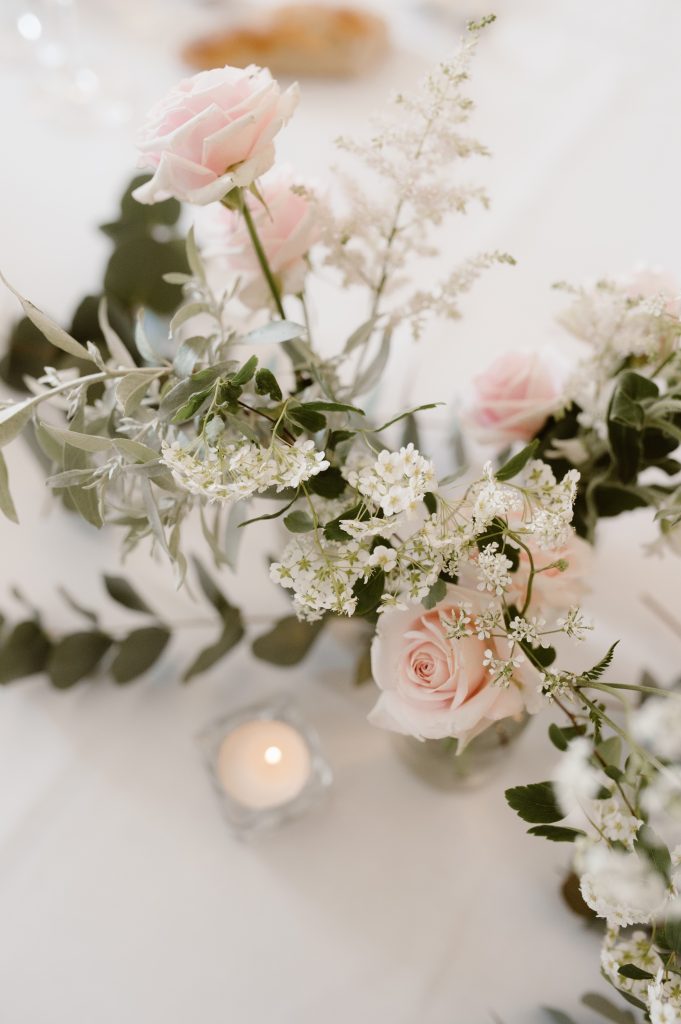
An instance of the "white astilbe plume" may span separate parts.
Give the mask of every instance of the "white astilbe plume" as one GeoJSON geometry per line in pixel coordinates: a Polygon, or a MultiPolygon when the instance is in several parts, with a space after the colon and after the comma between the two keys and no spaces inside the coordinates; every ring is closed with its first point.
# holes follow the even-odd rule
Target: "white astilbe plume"
{"type": "Polygon", "coordinates": [[[346,171],[339,171],[345,194],[345,209],[327,223],[328,262],[341,269],[345,284],[366,285],[374,295],[373,312],[395,312],[397,321],[410,323],[414,335],[419,336],[429,316],[459,317],[458,296],[469,289],[482,271],[496,262],[514,262],[508,255],[496,252],[475,256],[424,291],[411,289],[408,263],[437,255],[430,232],[453,213],[465,213],[472,202],[488,206],[488,198],[484,188],[454,179],[451,171],[472,156],[488,156],[486,147],[463,130],[475,106],[466,92],[470,63],[478,42],[478,31],[473,29],[464,39],[458,52],[426,74],[415,93],[397,93],[387,114],[373,120],[370,140],[338,139],[339,148],[363,164],[362,189],[346,171]],[[365,188],[367,168],[371,172],[374,188],[365,188]],[[382,300],[391,296],[393,301],[384,309],[382,300]]]}

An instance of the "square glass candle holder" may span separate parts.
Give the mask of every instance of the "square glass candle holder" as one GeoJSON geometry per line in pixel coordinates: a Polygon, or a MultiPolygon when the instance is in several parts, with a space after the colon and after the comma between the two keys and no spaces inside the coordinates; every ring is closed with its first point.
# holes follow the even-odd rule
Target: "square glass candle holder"
{"type": "Polygon", "coordinates": [[[288,698],[248,706],[223,716],[212,723],[199,734],[198,741],[230,831],[241,838],[272,829],[302,814],[321,801],[332,783],[332,772],[324,756],[316,733],[300,714],[296,705],[288,698]]]}

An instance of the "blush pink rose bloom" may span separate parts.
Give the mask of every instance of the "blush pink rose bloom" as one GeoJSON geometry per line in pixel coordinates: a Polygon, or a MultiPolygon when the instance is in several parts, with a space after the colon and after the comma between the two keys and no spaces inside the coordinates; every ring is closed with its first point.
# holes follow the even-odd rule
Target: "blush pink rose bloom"
{"type": "MultiPolygon", "coordinates": [[[[296,180],[291,168],[283,165],[267,173],[259,182],[259,191],[266,205],[248,192],[245,197],[270,267],[283,294],[297,294],[302,290],[308,267],[306,257],[311,248],[321,237],[318,200],[313,189],[296,180]]],[[[218,262],[220,267],[241,277],[243,286],[238,296],[250,307],[257,308],[270,301],[270,292],[261,270],[244,220],[239,211],[228,209],[220,204],[201,210],[197,219],[197,236],[204,258],[218,262]]]]}
{"type": "Polygon", "coordinates": [[[268,70],[252,65],[244,69],[229,67],[205,71],[183,80],[150,110],[138,138],[139,166],[154,171],[152,179],[135,190],[134,196],[139,202],[151,204],[173,197],[179,200],[202,205],[220,200],[231,188],[248,186],[272,166],[274,159],[273,139],[292,114],[298,99],[298,88],[294,84],[284,94],[268,70]]]}
{"type": "Polygon", "coordinates": [[[475,394],[464,414],[464,421],[479,442],[507,445],[517,441],[529,441],[541,428],[557,404],[559,389],[555,373],[537,353],[509,352],[499,358],[484,372],[473,379],[475,394]]]}
{"type": "Polygon", "coordinates": [[[458,611],[465,603],[472,608],[472,617],[487,604],[477,591],[450,584],[445,599],[429,612],[420,605],[412,605],[405,609],[388,609],[380,617],[371,652],[372,674],[382,693],[368,718],[374,725],[422,739],[458,738],[460,753],[470,740],[496,722],[510,717],[517,718],[526,710],[534,714],[542,705],[538,691],[540,679],[535,669],[525,661],[517,669],[513,680],[507,688],[493,684],[487,668],[483,663],[486,650],[491,649],[497,657],[507,657],[509,646],[507,640],[467,638],[456,640],[448,638],[439,616],[458,611]]]}

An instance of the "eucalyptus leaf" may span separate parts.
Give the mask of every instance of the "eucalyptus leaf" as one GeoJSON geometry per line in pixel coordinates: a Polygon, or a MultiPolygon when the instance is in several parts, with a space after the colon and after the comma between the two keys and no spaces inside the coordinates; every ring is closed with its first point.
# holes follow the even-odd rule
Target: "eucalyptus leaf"
{"type": "Polygon", "coordinates": [[[356,349],[368,342],[372,334],[378,317],[374,316],[360,325],[350,336],[347,340],[343,351],[344,355],[348,355],[356,349]]]}
{"type": "Polygon", "coordinates": [[[288,667],[297,664],[304,659],[317,638],[325,623],[323,619],[313,622],[300,621],[294,616],[287,616],[276,623],[270,631],[256,638],[253,643],[252,648],[254,655],[260,659],[276,665],[288,667]]]}
{"type": "Polygon", "coordinates": [[[361,395],[369,391],[379,382],[389,359],[392,336],[392,332],[389,328],[384,331],[379,348],[374,358],[360,375],[352,389],[353,396],[361,395]]]}
{"type": "Polygon", "coordinates": [[[68,635],[62,638],[54,645],[47,662],[47,670],[51,683],[59,689],[69,688],[93,673],[112,644],[111,637],[97,629],[68,635]]]}
{"type": "Polygon", "coordinates": [[[127,375],[119,380],[116,386],[116,399],[126,417],[134,414],[149,389],[152,382],[160,377],[160,370],[150,370],[142,372],[138,370],[127,375]]]}
{"type": "Polygon", "coordinates": [[[187,669],[183,677],[185,682],[212,667],[234,647],[238,644],[244,634],[244,629],[240,613],[237,609],[232,607],[223,614],[223,629],[217,641],[203,650],[187,669]]]}
{"type": "Polygon", "coordinates": [[[50,642],[38,620],[33,619],[17,623],[0,643],[0,685],[44,671],[51,648],[50,642]]]}
{"type": "MultiPolygon", "coordinates": [[[[102,528],[103,522],[98,496],[94,489],[74,484],[69,487],[67,492],[71,501],[82,518],[97,529],[102,528]]],[[[69,445],[64,448],[64,467],[66,471],[75,470],[92,469],[87,452],[69,445]]]]}
{"type": "Polygon", "coordinates": [[[154,615],[153,611],[135,589],[130,582],[123,577],[105,574],[103,578],[105,587],[110,597],[115,601],[130,610],[138,611],[147,614],[154,615]]]}
{"type": "Polygon", "coordinates": [[[115,681],[120,684],[128,683],[139,677],[152,667],[166,648],[171,634],[166,628],[159,626],[151,626],[133,630],[120,644],[111,665],[111,673],[115,681]]]}

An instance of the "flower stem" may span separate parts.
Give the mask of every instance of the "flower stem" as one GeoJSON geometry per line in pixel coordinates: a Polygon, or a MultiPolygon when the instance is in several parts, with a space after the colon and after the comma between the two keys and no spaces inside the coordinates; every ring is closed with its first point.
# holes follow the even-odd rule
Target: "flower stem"
{"type": "Polygon", "coordinates": [[[277,311],[282,320],[287,318],[284,310],[279,288],[273,274],[259,236],[250,210],[243,194],[243,190],[239,189],[239,209],[243,217],[257,259],[272,296],[277,311]]]}

